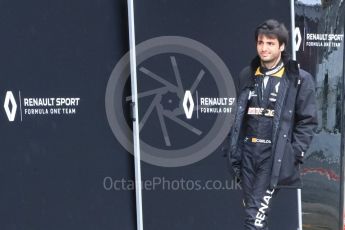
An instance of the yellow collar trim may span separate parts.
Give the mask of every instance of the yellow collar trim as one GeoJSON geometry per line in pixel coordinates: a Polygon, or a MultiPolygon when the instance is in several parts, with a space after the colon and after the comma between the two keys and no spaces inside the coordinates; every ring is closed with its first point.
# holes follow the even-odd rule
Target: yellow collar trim
{"type": "Polygon", "coordinates": [[[258,67],[255,73],[255,76],[261,75],[265,75],[262,73],[261,74],[260,67],[258,67]]]}
{"type": "MultiPolygon", "coordinates": [[[[279,77],[280,78],[284,75],[285,69],[285,67],[282,68],[277,72],[269,76],[279,77]]],[[[261,73],[260,68],[261,67],[258,67],[255,73],[255,76],[262,76],[265,74],[261,73]]]]}

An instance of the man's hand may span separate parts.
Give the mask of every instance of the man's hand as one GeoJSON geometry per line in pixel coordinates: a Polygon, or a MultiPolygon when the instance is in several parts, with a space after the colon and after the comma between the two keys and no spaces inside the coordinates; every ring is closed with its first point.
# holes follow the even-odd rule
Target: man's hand
{"type": "Polygon", "coordinates": [[[304,157],[301,155],[296,155],[296,164],[303,164],[304,157]]]}
{"type": "Polygon", "coordinates": [[[238,183],[242,182],[241,181],[241,170],[239,165],[234,165],[232,166],[233,172],[233,179],[238,183]]]}

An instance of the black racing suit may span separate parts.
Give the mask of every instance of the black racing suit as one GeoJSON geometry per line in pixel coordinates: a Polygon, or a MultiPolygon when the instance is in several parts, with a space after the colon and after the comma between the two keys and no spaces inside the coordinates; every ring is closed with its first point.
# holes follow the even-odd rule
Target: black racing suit
{"type": "Polygon", "coordinates": [[[269,188],[273,157],[272,154],[272,132],[274,112],[274,108],[277,96],[279,90],[280,80],[284,75],[284,65],[281,61],[277,66],[270,70],[259,67],[256,72],[254,77],[255,81],[254,87],[250,92],[248,100],[248,105],[245,117],[244,127],[245,133],[245,137],[243,145],[242,166],[242,177],[244,196],[244,202],[246,215],[245,226],[245,230],[263,229],[267,230],[267,217],[269,209],[270,200],[272,197],[274,190],[270,190],[269,188]]]}

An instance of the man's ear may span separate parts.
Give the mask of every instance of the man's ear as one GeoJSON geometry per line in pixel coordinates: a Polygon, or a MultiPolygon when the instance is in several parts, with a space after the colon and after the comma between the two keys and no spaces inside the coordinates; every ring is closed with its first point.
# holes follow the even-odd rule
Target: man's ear
{"type": "Polygon", "coordinates": [[[279,48],[282,53],[285,49],[285,43],[282,43],[279,48]]]}

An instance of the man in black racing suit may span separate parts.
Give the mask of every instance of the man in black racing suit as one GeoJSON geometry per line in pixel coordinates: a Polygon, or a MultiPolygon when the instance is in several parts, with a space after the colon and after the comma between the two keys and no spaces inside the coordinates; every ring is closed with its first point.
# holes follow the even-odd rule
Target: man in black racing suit
{"type": "Polygon", "coordinates": [[[241,72],[239,80],[239,93],[235,118],[230,137],[229,159],[235,176],[241,178],[244,197],[244,206],[246,215],[245,224],[245,230],[267,229],[267,218],[269,210],[270,201],[277,188],[287,187],[292,188],[301,188],[299,166],[310,143],[317,125],[315,91],[313,79],[310,74],[298,68],[297,63],[288,58],[285,51],[288,40],[288,32],[283,24],[271,19],[264,22],[256,28],[255,35],[258,56],[252,61],[251,66],[246,68],[241,72]]]}

